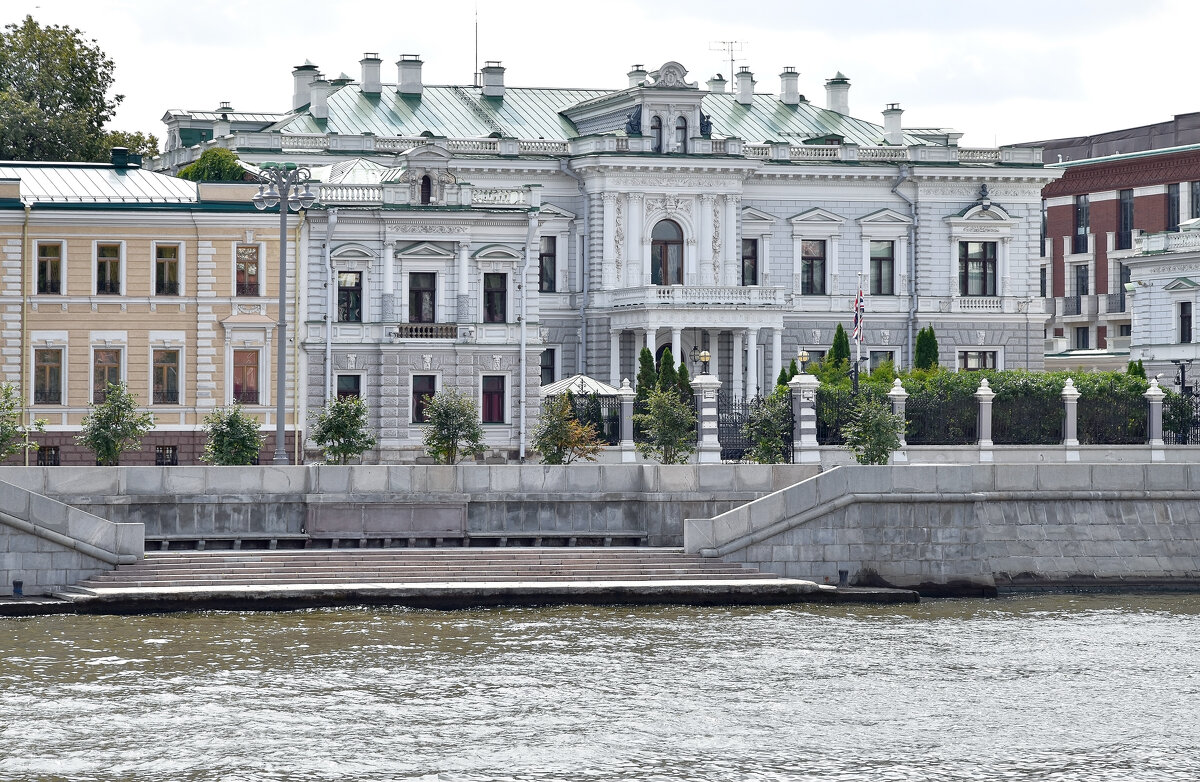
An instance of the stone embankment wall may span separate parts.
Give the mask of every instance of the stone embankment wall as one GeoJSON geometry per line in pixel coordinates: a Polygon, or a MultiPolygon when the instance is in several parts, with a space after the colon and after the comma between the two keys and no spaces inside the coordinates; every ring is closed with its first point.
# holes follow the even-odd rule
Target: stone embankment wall
{"type": "Polygon", "coordinates": [[[632,538],[650,546],[682,546],[683,518],[718,514],[818,473],[817,465],[584,465],[330,466],[47,468],[1,468],[0,478],[114,521],[144,523],[147,539],[258,538],[276,536],[362,538],[461,538],[529,535],[632,538]]]}
{"type": "Polygon", "coordinates": [[[0,595],[13,595],[14,582],[21,582],[24,595],[48,594],[104,570],[110,570],[119,563],[130,563],[142,555],[143,531],[140,524],[114,523],[15,485],[0,482],[0,595]]]}
{"type": "Polygon", "coordinates": [[[1171,588],[1200,587],[1200,465],[1168,464],[1066,465],[1020,465],[840,467],[715,517],[685,521],[685,549],[795,577],[836,582],[839,570],[847,570],[852,583],[916,588],[926,594],[991,594],[1006,588],[1135,586],[1171,588]]]}

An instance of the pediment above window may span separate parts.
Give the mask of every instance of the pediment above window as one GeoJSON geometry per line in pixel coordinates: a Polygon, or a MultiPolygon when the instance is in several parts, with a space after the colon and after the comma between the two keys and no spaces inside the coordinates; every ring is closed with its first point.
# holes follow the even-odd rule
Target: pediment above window
{"type": "Polygon", "coordinates": [[[790,218],[788,222],[792,225],[794,236],[833,236],[840,232],[846,221],[843,217],[822,208],[817,207],[798,214],[790,218]]]}
{"type": "Polygon", "coordinates": [[[540,208],[539,213],[539,219],[543,221],[547,220],[560,219],[572,220],[576,218],[576,214],[560,207],[550,204],[543,203],[540,208]]]}
{"type": "Polygon", "coordinates": [[[431,242],[416,242],[396,249],[395,256],[402,258],[414,258],[451,260],[455,258],[455,253],[450,249],[431,242]]]}
{"type": "Polygon", "coordinates": [[[906,226],[912,223],[912,219],[908,216],[890,209],[885,208],[873,212],[858,219],[858,222],[862,225],[902,225],[906,226]]]}
{"type": "Polygon", "coordinates": [[[480,247],[471,257],[477,261],[502,262],[517,262],[523,259],[522,253],[506,245],[493,244],[480,247]]]}
{"type": "Polygon", "coordinates": [[[1191,291],[1200,288],[1200,284],[1188,277],[1180,277],[1166,284],[1163,289],[1166,291],[1191,291]]]}

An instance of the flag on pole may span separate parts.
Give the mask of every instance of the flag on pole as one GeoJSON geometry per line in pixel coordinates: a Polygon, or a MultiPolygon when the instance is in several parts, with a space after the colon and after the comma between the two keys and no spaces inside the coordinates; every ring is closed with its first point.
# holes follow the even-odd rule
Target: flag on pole
{"type": "Polygon", "coordinates": [[[865,305],[861,285],[858,290],[853,309],[853,325],[852,336],[856,343],[862,344],[863,339],[863,324],[865,309],[865,305]]]}

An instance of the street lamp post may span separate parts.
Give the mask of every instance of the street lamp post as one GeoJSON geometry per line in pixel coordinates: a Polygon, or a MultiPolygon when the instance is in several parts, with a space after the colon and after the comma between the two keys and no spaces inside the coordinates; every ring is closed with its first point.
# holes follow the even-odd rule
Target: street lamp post
{"type": "Polygon", "coordinates": [[[298,166],[294,163],[278,163],[266,162],[260,165],[259,178],[261,182],[258,192],[251,200],[255,207],[260,210],[270,209],[278,205],[280,213],[280,247],[278,308],[276,388],[276,437],[273,464],[289,464],[285,441],[285,405],[287,332],[286,305],[287,271],[287,226],[288,210],[297,211],[310,208],[317,198],[309,187],[310,172],[307,168],[298,166]]]}

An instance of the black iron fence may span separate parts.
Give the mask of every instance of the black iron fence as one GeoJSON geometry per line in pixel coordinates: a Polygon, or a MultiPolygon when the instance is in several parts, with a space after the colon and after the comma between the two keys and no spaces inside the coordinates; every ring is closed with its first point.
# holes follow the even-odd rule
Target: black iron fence
{"type": "MultiPolygon", "coordinates": [[[[722,390],[717,397],[718,438],[721,446],[721,461],[726,462],[739,462],[752,461],[751,452],[755,450],[756,443],[748,425],[754,413],[766,403],[766,398],[743,399],[722,390]]],[[[784,463],[793,462],[794,418],[790,391],[786,396],[786,410],[778,421],[778,446],[765,446],[784,463]]]]}
{"type": "Polygon", "coordinates": [[[992,404],[992,441],[998,445],[1049,445],[1062,443],[1065,414],[1061,399],[1040,400],[1026,396],[1006,396],[997,395],[992,404]]]}
{"type": "Polygon", "coordinates": [[[1181,445],[1200,444],[1200,396],[1168,394],[1164,400],[1163,419],[1163,439],[1165,444],[1181,445]]]}
{"type": "Polygon", "coordinates": [[[978,402],[972,397],[948,398],[930,394],[914,394],[908,398],[905,410],[907,425],[905,440],[910,445],[965,445],[978,443],[978,402]]]}
{"type": "Polygon", "coordinates": [[[620,397],[592,395],[571,395],[574,416],[585,426],[593,426],[599,439],[607,445],[618,445],[620,441],[620,397]]]}
{"type": "Polygon", "coordinates": [[[1089,397],[1081,396],[1078,401],[1077,414],[1077,438],[1081,444],[1142,444],[1147,442],[1148,403],[1143,399],[1118,396],[1089,397]]]}
{"type": "Polygon", "coordinates": [[[851,420],[853,411],[853,395],[850,389],[823,386],[817,389],[815,400],[815,412],[818,443],[822,445],[841,445],[846,442],[841,430],[844,424],[851,420]]]}

